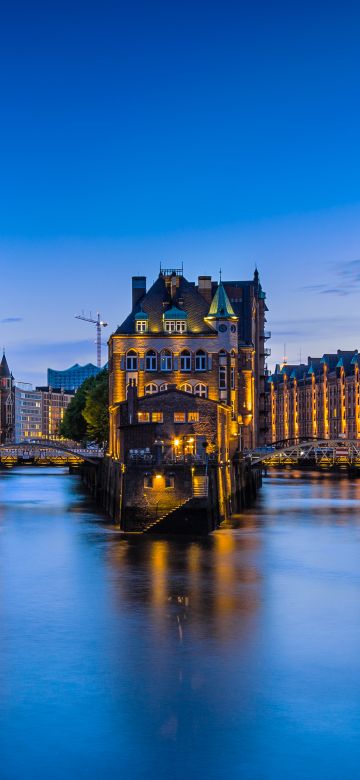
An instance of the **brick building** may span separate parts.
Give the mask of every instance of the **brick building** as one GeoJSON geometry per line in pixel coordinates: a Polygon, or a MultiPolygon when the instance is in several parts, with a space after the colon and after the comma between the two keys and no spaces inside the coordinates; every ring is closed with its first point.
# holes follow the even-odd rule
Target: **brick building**
{"type": "Polygon", "coordinates": [[[339,350],[335,353],[325,354],[320,358],[308,357],[307,364],[277,366],[275,373],[269,378],[267,399],[268,403],[268,419],[269,425],[268,442],[315,437],[323,439],[343,438],[360,439],[360,382],[359,378],[360,358],[358,351],[345,351],[339,350]]]}
{"type": "Polygon", "coordinates": [[[177,389],[175,385],[169,386],[167,390],[138,397],[136,384],[131,380],[128,390],[128,399],[117,405],[114,421],[119,434],[117,440],[119,447],[117,457],[122,461],[121,525],[124,530],[144,530],[150,521],[158,523],[160,515],[168,515],[186,504],[188,509],[191,501],[198,516],[195,527],[201,532],[209,526],[209,511],[215,515],[210,521],[215,527],[219,518],[227,515],[231,493],[235,490],[231,483],[231,459],[237,446],[237,438],[231,436],[231,406],[177,389]]]}
{"type": "Polygon", "coordinates": [[[14,386],[14,380],[9,368],[6,357],[4,352],[0,365],[0,443],[3,444],[9,443],[14,441],[15,431],[15,409],[14,386]]]}
{"type": "Polygon", "coordinates": [[[228,405],[231,409],[232,433],[247,446],[263,442],[265,435],[265,340],[268,336],[264,330],[266,304],[257,271],[252,282],[213,282],[209,276],[199,277],[198,284],[187,281],[179,269],[163,269],[152,287],[146,291],[146,277],[132,277],[132,311],[109,340],[110,418],[109,453],[117,458],[119,450],[118,433],[115,420],[117,404],[125,400],[129,384],[133,382],[137,385],[139,396],[165,392],[170,384],[186,393],[228,405]]]}

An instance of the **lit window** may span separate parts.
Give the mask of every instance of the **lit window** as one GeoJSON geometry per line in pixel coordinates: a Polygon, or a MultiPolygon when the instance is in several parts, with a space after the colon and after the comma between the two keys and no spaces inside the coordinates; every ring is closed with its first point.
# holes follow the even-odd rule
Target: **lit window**
{"type": "Polygon", "coordinates": [[[188,422],[198,422],[199,420],[199,412],[195,411],[189,411],[188,414],[188,422]]]}
{"type": "Polygon", "coordinates": [[[150,413],[148,412],[138,412],[138,422],[141,423],[146,423],[150,422],[150,413]]]}
{"type": "Polygon", "coordinates": [[[192,393],[192,387],[189,383],[185,383],[181,385],[180,386],[180,390],[184,392],[191,393],[192,393]]]}
{"type": "Polygon", "coordinates": [[[172,371],[173,359],[172,354],[169,350],[164,350],[161,354],[161,371],[172,371]]]}
{"type": "Polygon", "coordinates": [[[177,423],[185,423],[186,421],[186,416],[185,412],[174,412],[174,422],[177,423]]]}
{"type": "Polygon", "coordinates": [[[137,354],[134,350],[130,350],[127,354],[126,359],[126,370],[129,371],[137,371],[138,365],[138,359],[137,354]]]}
{"type": "Polygon", "coordinates": [[[158,386],[154,383],[150,383],[145,386],[145,393],[146,395],[150,395],[158,392],[158,386]]]}
{"type": "Polygon", "coordinates": [[[204,351],[199,349],[196,353],[195,358],[195,370],[198,371],[205,371],[206,369],[206,355],[204,351]]]}
{"type": "Polygon", "coordinates": [[[195,385],[194,390],[194,394],[204,398],[208,397],[207,396],[207,387],[204,383],[199,383],[195,385]]]}
{"type": "Polygon", "coordinates": [[[152,412],[151,415],[152,422],[163,423],[163,413],[161,412],[152,412]]]}
{"type": "Polygon", "coordinates": [[[183,371],[191,371],[191,353],[187,350],[185,350],[181,352],[180,357],[180,370],[183,371]]]}
{"type": "Polygon", "coordinates": [[[143,333],[147,331],[147,321],[145,320],[137,320],[136,323],[136,332],[141,333],[143,333]]]}
{"type": "Polygon", "coordinates": [[[154,350],[150,350],[146,353],[145,360],[145,370],[148,371],[156,371],[157,369],[157,355],[155,351],[154,350]]]}
{"type": "Polygon", "coordinates": [[[168,320],[170,321],[165,321],[165,331],[169,333],[182,333],[186,331],[186,322],[182,320],[176,321],[168,320]]]}

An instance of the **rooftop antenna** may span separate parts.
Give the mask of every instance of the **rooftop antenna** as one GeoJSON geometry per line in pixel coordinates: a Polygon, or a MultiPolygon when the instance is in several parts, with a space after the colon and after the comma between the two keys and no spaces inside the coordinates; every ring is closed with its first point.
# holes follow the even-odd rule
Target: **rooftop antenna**
{"type": "Polygon", "coordinates": [[[220,284],[222,281],[222,270],[220,267],[219,272],[220,284]]]}
{"type": "Polygon", "coordinates": [[[284,349],[283,364],[285,365],[287,364],[286,347],[286,343],[284,343],[284,349]]]}
{"type": "Polygon", "coordinates": [[[90,311],[90,317],[83,316],[85,314],[78,315],[74,315],[76,318],[92,324],[95,324],[96,328],[96,334],[97,356],[97,367],[101,369],[101,327],[107,327],[108,323],[100,319],[100,312],[97,313],[97,319],[92,319],[90,311]]]}

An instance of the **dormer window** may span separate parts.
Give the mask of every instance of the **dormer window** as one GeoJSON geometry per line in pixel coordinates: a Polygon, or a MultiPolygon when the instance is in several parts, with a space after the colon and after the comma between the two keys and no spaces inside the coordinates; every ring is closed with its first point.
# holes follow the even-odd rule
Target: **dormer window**
{"type": "Polygon", "coordinates": [[[135,314],[135,329],[137,333],[144,333],[148,331],[148,314],[141,310],[135,314]]]}
{"type": "Polygon", "coordinates": [[[186,331],[186,322],[183,320],[169,320],[171,321],[166,320],[165,323],[165,331],[169,333],[182,333],[186,331]]]}
{"type": "Polygon", "coordinates": [[[187,313],[181,309],[174,306],[164,312],[163,316],[164,330],[167,333],[182,333],[186,332],[187,328],[187,313]]]}

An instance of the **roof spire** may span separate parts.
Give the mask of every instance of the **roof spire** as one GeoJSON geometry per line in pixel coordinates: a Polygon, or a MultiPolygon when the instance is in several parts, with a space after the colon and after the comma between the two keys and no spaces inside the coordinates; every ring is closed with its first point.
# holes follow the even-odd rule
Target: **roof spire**
{"type": "Polygon", "coordinates": [[[206,319],[238,319],[232,307],[223,284],[221,280],[220,281],[214,296],[206,319]]]}
{"type": "Polygon", "coordinates": [[[5,354],[5,350],[4,348],[3,356],[0,365],[0,376],[5,377],[3,378],[8,378],[11,376],[5,354]]]}

